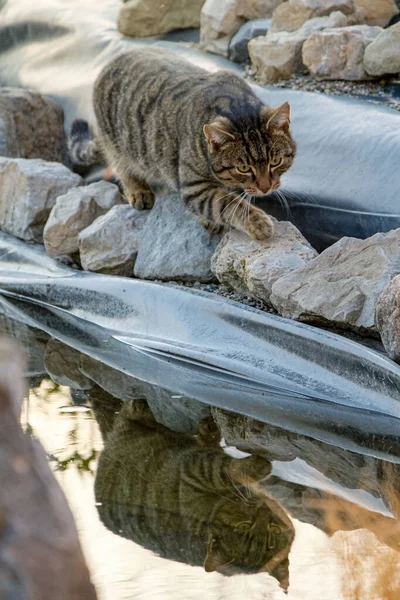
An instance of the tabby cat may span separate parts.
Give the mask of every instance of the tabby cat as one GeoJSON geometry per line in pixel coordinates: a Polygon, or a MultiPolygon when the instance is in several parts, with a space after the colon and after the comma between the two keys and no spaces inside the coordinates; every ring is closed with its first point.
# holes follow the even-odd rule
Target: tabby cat
{"type": "Polygon", "coordinates": [[[296,147],[290,133],[290,107],[288,103],[276,108],[266,107],[242,78],[230,72],[220,71],[212,74],[163,49],[145,48],[118,56],[105,67],[96,81],[94,91],[94,106],[97,123],[97,136],[91,140],[87,123],[81,120],[73,121],[68,144],[74,164],[89,164],[101,161],[101,155],[118,175],[128,201],[138,209],[151,208],[155,200],[150,185],[161,184],[181,193],[184,204],[198,216],[201,224],[215,233],[228,224],[247,233],[252,239],[265,240],[273,234],[273,223],[265,213],[251,204],[252,197],[264,195],[278,189],[281,177],[293,163],[296,147]]]}
{"type": "Polygon", "coordinates": [[[110,530],[133,541],[165,558],[204,567],[207,572],[216,571],[226,575],[267,571],[277,578],[285,590],[288,586],[288,556],[294,536],[293,525],[282,507],[262,490],[260,483],[270,475],[272,465],[265,459],[256,455],[242,459],[231,458],[215,443],[215,435],[207,429],[196,439],[192,436],[174,432],[156,422],[145,400],[124,402],[112,426],[104,424],[104,417],[98,418],[98,408],[94,407],[103,432],[106,436],[104,449],[100,457],[95,484],[97,507],[102,521],[110,530]],[[214,440],[211,446],[208,442],[209,437],[214,440]]]}

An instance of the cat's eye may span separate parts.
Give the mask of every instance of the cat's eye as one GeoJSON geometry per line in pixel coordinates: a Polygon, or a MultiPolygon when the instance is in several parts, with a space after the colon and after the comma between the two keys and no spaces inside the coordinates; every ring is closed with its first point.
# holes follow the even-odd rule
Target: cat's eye
{"type": "Polygon", "coordinates": [[[248,521],[247,522],[243,522],[236,525],[236,529],[239,531],[247,531],[251,529],[252,523],[248,521]]]}
{"type": "Polygon", "coordinates": [[[282,158],[280,157],[270,158],[270,164],[272,167],[276,167],[280,165],[282,161],[282,158]]]}
{"type": "Polygon", "coordinates": [[[252,170],[250,165],[240,165],[242,166],[238,166],[237,169],[240,173],[248,173],[252,170]]]}

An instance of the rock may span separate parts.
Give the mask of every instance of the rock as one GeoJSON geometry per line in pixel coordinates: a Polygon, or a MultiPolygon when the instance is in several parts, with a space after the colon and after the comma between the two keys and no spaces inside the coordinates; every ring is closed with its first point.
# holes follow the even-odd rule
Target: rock
{"type": "Polygon", "coordinates": [[[248,45],[249,41],[256,37],[265,35],[266,34],[271,23],[271,19],[258,19],[256,20],[246,22],[233,37],[229,46],[229,58],[238,63],[242,63],[249,60],[248,45]]]}
{"type": "Polygon", "coordinates": [[[226,234],[221,241],[212,259],[212,269],[220,282],[225,285],[269,304],[273,283],[288,272],[301,267],[317,256],[317,252],[311,246],[294,225],[288,222],[279,222],[274,219],[275,225],[275,233],[271,241],[262,245],[250,239],[243,233],[233,230],[226,234]]]}
{"type": "Polygon", "coordinates": [[[200,43],[202,49],[217,54],[228,56],[229,44],[233,36],[245,22],[245,18],[237,16],[237,0],[206,0],[201,12],[201,20],[200,43]]]}
{"type": "Polygon", "coordinates": [[[79,370],[81,353],[55,339],[50,339],[47,344],[44,359],[45,368],[53,382],[59,385],[66,386],[76,390],[87,390],[91,389],[92,385],[91,381],[83,374],[79,370]]]}
{"type": "Polygon", "coordinates": [[[251,40],[248,45],[248,49],[251,59],[253,68],[255,68],[258,76],[262,81],[271,82],[283,79],[289,79],[293,73],[301,73],[305,71],[302,55],[302,48],[304,43],[310,36],[313,32],[317,32],[326,28],[341,27],[347,25],[347,18],[342,12],[335,12],[326,17],[317,17],[306,22],[299,30],[290,33],[286,32],[271,33],[268,31],[267,37],[261,37],[251,40]]]}
{"type": "Polygon", "coordinates": [[[355,6],[353,0],[288,0],[277,7],[273,14],[273,20],[269,31],[272,33],[282,31],[292,32],[297,30],[307,21],[315,17],[319,17],[326,16],[333,12],[339,11],[346,15],[355,15],[355,6]]]}
{"type": "Polygon", "coordinates": [[[379,296],[394,276],[400,273],[400,228],[386,233],[379,233],[365,240],[344,237],[303,267],[280,278],[273,285],[270,299],[273,305],[282,316],[308,322],[356,330],[365,333],[376,334],[375,309],[379,296]]]}
{"type": "Polygon", "coordinates": [[[64,165],[54,162],[48,162],[38,159],[17,159],[0,157],[0,229],[27,241],[43,242],[43,230],[49,215],[58,197],[64,194],[74,187],[81,185],[82,181],[81,177],[73,173],[64,165]]]}
{"type": "Polygon", "coordinates": [[[204,0],[164,0],[161,2],[158,0],[125,0],[118,17],[118,30],[125,35],[142,38],[161,35],[171,31],[181,29],[198,28],[200,25],[200,15],[204,0]]]}
{"type": "Polygon", "coordinates": [[[107,274],[125,276],[132,276],[139,248],[140,237],[149,215],[149,211],[139,211],[126,204],[115,206],[106,214],[97,219],[79,234],[79,247],[82,266],[83,270],[107,274]]]}
{"type": "Polygon", "coordinates": [[[396,74],[400,73],[400,22],[381,32],[366,48],[364,58],[364,66],[367,73],[373,76],[379,76],[389,74],[396,74]]]}
{"type": "Polygon", "coordinates": [[[267,17],[272,17],[273,11],[285,0],[237,0],[236,12],[238,16],[243,18],[249,21],[257,19],[263,19],[267,17]]]}
{"type": "Polygon", "coordinates": [[[391,359],[400,363],[400,276],[396,276],[384,290],[381,295],[378,301],[376,311],[376,324],[386,351],[391,359]]]}
{"type": "Polygon", "coordinates": [[[78,238],[79,233],[93,223],[95,219],[104,214],[117,204],[122,204],[122,198],[116,185],[105,181],[101,181],[93,184],[72,189],[64,195],[58,197],[55,205],[52,209],[44,230],[43,237],[47,253],[53,257],[71,256],[79,251],[78,238]]]}
{"type": "Polygon", "coordinates": [[[63,493],[50,469],[46,454],[39,441],[23,431],[20,424],[20,409],[25,392],[24,387],[20,354],[11,342],[3,340],[0,345],[0,479],[0,520],[1,524],[0,549],[0,596],[5,599],[22,600],[45,598],[59,598],[65,600],[96,600],[96,594],[79,542],[73,518],[63,493]]]}
{"type": "Polygon", "coordinates": [[[15,158],[38,159],[65,163],[67,155],[64,127],[64,115],[62,107],[35,92],[20,88],[0,87],[0,155],[15,158]]]}
{"type": "Polygon", "coordinates": [[[79,368],[81,372],[109,394],[114,397],[120,400],[128,400],[145,399],[144,388],[146,384],[140,380],[115,369],[105,364],[100,362],[89,356],[81,354],[79,368]]]}
{"type": "Polygon", "coordinates": [[[217,235],[212,235],[201,226],[196,216],[184,208],[179,196],[175,195],[157,198],[152,210],[141,235],[139,250],[134,270],[135,276],[144,279],[174,280],[208,282],[214,280],[214,276],[211,270],[211,259],[215,249],[221,238],[217,235]]]}
{"type": "Polygon", "coordinates": [[[365,21],[368,25],[372,25],[384,27],[388,24],[393,17],[399,13],[399,11],[394,0],[354,0],[354,4],[358,7],[364,9],[365,21]]]}
{"type": "Polygon", "coordinates": [[[353,81],[359,81],[371,78],[364,68],[364,55],[366,47],[383,31],[380,27],[372,27],[364,25],[345,27],[337,29],[325,30],[314,34],[304,43],[302,53],[303,63],[318,80],[330,80],[339,79],[353,81]]]}

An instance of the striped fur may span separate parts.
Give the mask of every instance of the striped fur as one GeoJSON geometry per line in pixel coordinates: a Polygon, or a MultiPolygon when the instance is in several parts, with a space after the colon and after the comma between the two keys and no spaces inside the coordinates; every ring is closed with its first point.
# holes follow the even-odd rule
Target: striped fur
{"type": "Polygon", "coordinates": [[[249,197],[262,195],[279,188],[280,176],[291,166],[295,153],[295,145],[289,132],[290,110],[288,103],[275,109],[264,106],[245,81],[237,75],[223,71],[211,74],[181,58],[160,49],[144,48],[121,55],[108,64],[97,79],[94,91],[94,107],[97,120],[97,142],[102,154],[118,175],[128,200],[138,209],[151,208],[154,200],[151,184],[163,184],[173,191],[179,191],[186,206],[196,214],[203,226],[215,231],[228,224],[245,232],[252,238],[262,240],[268,238],[273,232],[272,222],[266,214],[246,201],[249,197]]]}

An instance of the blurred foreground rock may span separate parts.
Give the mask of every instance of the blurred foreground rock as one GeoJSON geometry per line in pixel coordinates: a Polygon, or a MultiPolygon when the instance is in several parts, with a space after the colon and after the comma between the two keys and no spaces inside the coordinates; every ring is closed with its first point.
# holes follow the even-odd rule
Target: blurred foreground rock
{"type": "Polygon", "coordinates": [[[200,12],[205,0],[164,0],[161,2],[158,0],[124,0],[124,3],[120,11],[118,21],[118,28],[120,32],[126,35],[140,38],[160,35],[175,30],[181,29],[198,28],[200,24],[200,12]]]}
{"type": "Polygon", "coordinates": [[[315,258],[318,254],[311,246],[294,225],[288,222],[279,222],[274,219],[275,231],[273,238],[265,244],[261,244],[250,239],[243,233],[233,230],[227,233],[221,241],[212,259],[212,270],[222,284],[229,286],[240,292],[262,300],[269,304],[273,283],[282,276],[295,269],[302,267],[309,261],[315,258]]]}
{"type": "Polygon", "coordinates": [[[71,172],[68,168],[57,162],[48,162],[38,159],[16,159],[0,157],[0,229],[26,241],[34,241],[43,244],[43,231],[50,213],[58,197],[68,192],[71,188],[81,185],[82,181],[80,176],[71,172]]]}
{"type": "Polygon", "coordinates": [[[376,315],[377,327],[386,351],[393,360],[400,363],[400,276],[398,274],[384,290],[379,299],[377,305],[376,315]]]}
{"type": "Polygon", "coordinates": [[[376,334],[375,312],[379,296],[395,275],[400,274],[400,228],[386,233],[379,233],[365,240],[344,237],[324,251],[319,256],[302,267],[277,280],[272,287],[271,302],[282,316],[312,323],[351,329],[366,333],[376,334]]]}
{"type": "Polygon", "coordinates": [[[63,109],[58,105],[35,92],[20,88],[0,87],[0,155],[15,158],[38,159],[65,163],[67,155],[64,127],[64,116],[63,109]]]}
{"type": "Polygon", "coordinates": [[[0,480],[2,484],[0,488],[0,598],[7,600],[95,600],[96,596],[79,542],[73,519],[64,496],[49,467],[45,452],[39,442],[23,432],[19,423],[21,405],[24,393],[22,378],[23,368],[19,352],[12,342],[1,339],[0,345],[0,480]]]}

